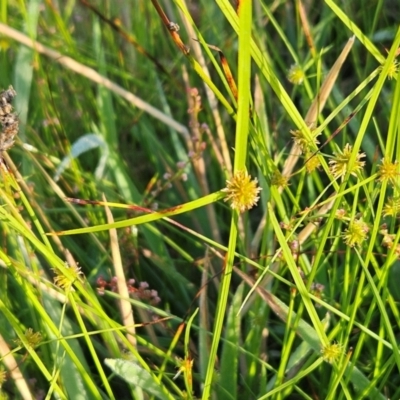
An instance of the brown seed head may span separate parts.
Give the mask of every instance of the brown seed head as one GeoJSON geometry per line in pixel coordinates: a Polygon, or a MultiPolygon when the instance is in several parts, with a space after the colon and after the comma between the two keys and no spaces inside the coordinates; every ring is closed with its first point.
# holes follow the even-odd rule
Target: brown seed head
{"type": "Polygon", "coordinates": [[[12,147],[15,141],[14,138],[18,134],[19,126],[19,122],[17,114],[12,112],[13,108],[11,103],[16,94],[15,90],[11,86],[6,90],[0,92],[0,122],[1,126],[0,139],[0,152],[5,151],[12,147]]]}

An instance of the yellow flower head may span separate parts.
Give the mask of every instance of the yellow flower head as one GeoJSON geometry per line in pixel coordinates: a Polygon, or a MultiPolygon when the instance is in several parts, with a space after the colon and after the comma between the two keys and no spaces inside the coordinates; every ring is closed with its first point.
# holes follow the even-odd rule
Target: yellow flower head
{"type": "Polygon", "coordinates": [[[241,170],[236,172],[231,180],[226,181],[227,187],[221,190],[226,193],[225,202],[229,201],[231,208],[239,211],[243,212],[250,209],[258,203],[259,197],[258,195],[261,190],[261,188],[257,186],[258,182],[257,178],[251,181],[251,176],[245,170],[241,170]]]}
{"type": "Polygon", "coordinates": [[[323,347],[321,350],[322,358],[327,362],[331,364],[333,364],[333,362],[337,361],[343,352],[343,348],[341,344],[337,343],[333,343],[323,347]]]}
{"type": "Polygon", "coordinates": [[[287,77],[287,78],[292,84],[297,85],[301,85],[303,82],[305,75],[304,71],[303,70],[299,65],[295,64],[293,65],[292,65],[288,72],[287,77]]]}
{"type": "Polygon", "coordinates": [[[367,236],[369,229],[368,225],[360,219],[356,219],[351,222],[346,230],[342,236],[344,240],[346,245],[350,247],[359,246],[363,241],[367,239],[367,236]]]}
{"type": "Polygon", "coordinates": [[[190,376],[192,375],[193,363],[194,359],[189,356],[184,359],[183,359],[176,357],[176,360],[178,364],[179,370],[172,380],[174,380],[183,372],[186,376],[190,376]]]}
{"type": "MultiPolygon", "coordinates": [[[[32,328],[30,328],[25,331],[25,338],[27,342],[27,345],[31,347],[31,348],[35,348],[40,344],[42,340],[42,336],[40,332],[34,332],[32,328]]],[[[18,344],[16,345],[22,346],[24,345],[21,339],[17,339],[14,341],[18,344]]]]}
{"type": "MultiPolygon", "coordinates": [[[[387,76],[389,80],[390,80],[396,77],[398,73],[399,63],[397,60],[394,60],[390,67],[389,66],[388,74],[387,76]]],[[[380,69],[383,70],[383,66],[381,66],[380,69]]]]}
{"type": "Polygon", "coordinates": [[[74,265],[70,267],[66,264],[66,269],[67,267],[70,272],[71,276],[72,277],[64,275],[61,270],[57,269],[53,269],[54,273],[55,273],[54,282],[57,286],[65,290],[65,291],[69,291],[72,287],[72,286],[75,281],[80,279],[82,275],[81,268],[76,265],[74,265]]]}
{"type": "Polygon", "coordinates": [[[303,153],[309,153],[315,151],[319,142],[317,138],[321,133],[317,135],[313,134],[313,131],[311,131],[311,139],[308,138],[302,130],[291,130],[290,132],[293,138],[294,143],[300,148],[303,153]]]}
{"type": "Polygon", "coordinates": [[[308,152],[305,157],[306,161],[306,165],[305,166],[308,173],[312,173],[315,169],[319,168],[321,164],[317,156],[310,152],[308,152]]]}
{"type": "MultiPolygon", "coordinates": [[[[352,145],[346,144],[343,152],[339,151],[338,153],[334,153],[333,159],[329,161],[330,170],[332,174],[335,178],[344,177],[348,171],[349,163],[352,153],[352,145]]],[[[357,172],[361,171],[365,164],[365,161],[361,161],[361,158],[365,157],[365,153],[357,153],[355,161],[351,169],[350,175],[357,176],[357,172]]]]}
{"type": "Polygon", "coordinates": [[[379,169],[378,173],[379,177],[378,180],[382,182],[384,181],[388,181],[393,185],[394,185],[398,177],[398,162],[396,161],[393,163],[389,161],[385,160],[385,158],[382,159],[382,164],[378,167],[379,169]]]}
{"type": "Polygon", "coordinates": [[[383,215],[386,216],[392,216],[396,217],[400,212],[400,198],[398,197],[394,198],[392,197],[391,196],[385,204],[383,210],[383,215]]]}
{"type": "Polygon", "coordinates": [[[276,186],[279,188],[286,188],[288,185],[288,178],[282,175],[280,171],[277,169],[275,169],[271,177],[271,185],[276,186]]]}

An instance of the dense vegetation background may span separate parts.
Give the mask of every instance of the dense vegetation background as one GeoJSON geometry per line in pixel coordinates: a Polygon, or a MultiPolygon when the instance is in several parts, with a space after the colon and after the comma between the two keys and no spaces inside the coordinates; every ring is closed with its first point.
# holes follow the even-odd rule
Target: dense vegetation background
{"type": "MultiPolygon", "coordinates": [[[[183,1],[9,0],[0,3],[0,90],[12,86],[17,94],[12,103],[20,125],[14,148],[1,152],[0,207],[0,382],[2,398],[120,399],[145,398],[284,399],[375,399],[400,399],[399,229],[399,171],[400,89],[397,57],[400,49],[400,9],[396,1],[227,1],[183,1]]],[[[4,99],[0,150],[5,150],[8,106],[4,99]]]]}

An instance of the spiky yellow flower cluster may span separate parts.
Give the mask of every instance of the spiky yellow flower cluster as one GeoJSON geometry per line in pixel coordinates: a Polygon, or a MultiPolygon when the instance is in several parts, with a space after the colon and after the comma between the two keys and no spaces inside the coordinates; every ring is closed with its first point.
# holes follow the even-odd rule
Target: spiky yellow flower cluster
{"type": "MultiPolygon", "coordinates": [[[[390,80],[396,77],[398,73],[399,66],[399,62],[396,60],[395,59],[391,65],[390,65],[387,76],[389,80],[390,80]]],[[[380,69],[383,70],[383,66],[381,66],[380,69]]]]}
{"type": "Polygon", "coordinates": [[[341,344],[337,343],[333,343],[323,347],[321,350],[322,358],[327,362],[331,364],[339,359],[343,352],[343,348],[341,344]]]}
{"type": "Polygon", "coordinates": [[[390,197],[385,204],[383,210],[383,215],[386,216],[391,216],[396,217],[400,212],[400,198],[398,197],[390,197]]]}
{"type": "Polygon", "coordinates": [[[311,153],[315,151],[319,142],[317,138],[321,133],[317,135],[313,135],[312,131],[311,134],[311,139],[308,138],[305,133],[301,130],[291,130],[290,132],[296,145],[301,149],[302,153],[305,153],[310,155],[308,156],[312,156],[308,153],[311,153]]]}
{"type": "Polygon", "coordinates": [[[280,171],[277,168],[273,173],[271,177],[271,185],[276,186],[279,188],[286,188],[288,185],[288,178],[282,175],[280,171]]]}
{"type": "MultiPolygon", "coordinates": [[[[25,338],[28,346],[32,347],[30,348],[34,348],[36,347],[40,344],[42,340],[42,336],[40,332],[34,332],[32,328],[30,328],[25,331],[25,338]]],[[[21,339],[16,339],[15,342],[20,346],[24,346],[23,341],[22,343],[21,339]]]]}
{"type": "Polygon", "coordinates": [[[313,171],[321,166],[321,164],[318,157],[311,152],[307,152],[309,153],[306,153],[305,158],[307,160],[305,166],[308,173],[312,173],[313,171]]]}
{"type": "Polygon", "coordinates": [[[250,209],[257,204],[259,197],[258,195],[261,189],[258,185],[258,181],[255,177],[253,181],[250,176],[246,170],[242,170],[235,173],[231,180],[226,181],[227,187],[221,190],[226,193],[225,202],[230,202],[231,208],[239,211],[243,212],[250,209]]]}
{"type": "MultiPolygon", "coordinates": [[[[352,147],[350,144],[346,144],[344,150],[334,154],[333,159],[329,161],[330,170],[332,174],[335,178],[344,177],[348,171],[349,166],[349,162],[352,154],[352,147]]],[[[362,170],[365,164],[365,161],[361,161],[362,158],[365,157],[365,153],[357,153],[355,161],[351,169],[350,174],[356,176],[358,172],[362,170]]]]}
{"type": "Polygon", "coordinates": [[[398,162],[396,161],[393,163],[384,158],[382,159],[382,163],[378,168],[378,180],[382,182],[387,180],[390,184],[394,185],[399,175],[398,170],[398,162]]]}
{"type": "Polygon", "coordinates": [[[179,369],[177,373],[173,378],[174,381],[182,372],[186,375],[186,376],[191,377],[192,373],[193,365],[194,360],[189,356],[190,357],[185,357],[185,359],[183,359],[176,357],[176,359],[179,369]]]}
{"type": "Polygon", "coordinates": [[[301,85],[302,84],[304,80],[305,74],[302,68],[297,64],[293,64],[295,65],[292,65],[288,72],[287,77],[288,80],[293,84],[297,85],[301,85]]]}
{"type": "Polygon", "coordinates": [[[66,263],[66,268],[70,271],[71,277],[64,275],[61,270],[57,269],[53,269],[53,270],[55,274],[54,281],[55,285],[56,285],[61,288],[68,292],[72,287],[73,283],[77,280],[81,280],[80,279],[82,275],[81,268],[76,265],[72,265],[70,268],[66,263]]]}
{"type": "Polygon", "coordinates": [[[369,231],[369,227],[365,222],[360,219],[356,219],[349,223],[348,227],[342,235],[346,245],[350,247],[359,246],[361,245],[363,241],[367,239],[367,235],[369,231]]]}

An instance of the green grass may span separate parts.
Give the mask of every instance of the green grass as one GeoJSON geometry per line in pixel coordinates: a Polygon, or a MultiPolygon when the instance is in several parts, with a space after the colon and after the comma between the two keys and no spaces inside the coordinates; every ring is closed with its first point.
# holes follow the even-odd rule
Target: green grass
{"type": "Polygon", "coordinates": [[[400,325],[398,276],[400,272],[399,187],[400,82],[396,59],[400,43],[397,8],[389,2],[289,2],[241,1],[238,13],[228,0],[187,2],[181,0],[141,2],[82,1],[43,2],[2,2],[0,8],[0,90],[13,86],[17,93],[13,106],[21,121],[17,144],[2,156],[0,186],[0,322],[1,398],[120,399],[162,398],[243,399],[373,399],[400,399],[400,325]],[[223,188],[245,169],[262,189],[257,206],[242,213],[231,207],[223,188]],[[288,74],[296,70],[302,82],[290,82],[288,74]]]}

